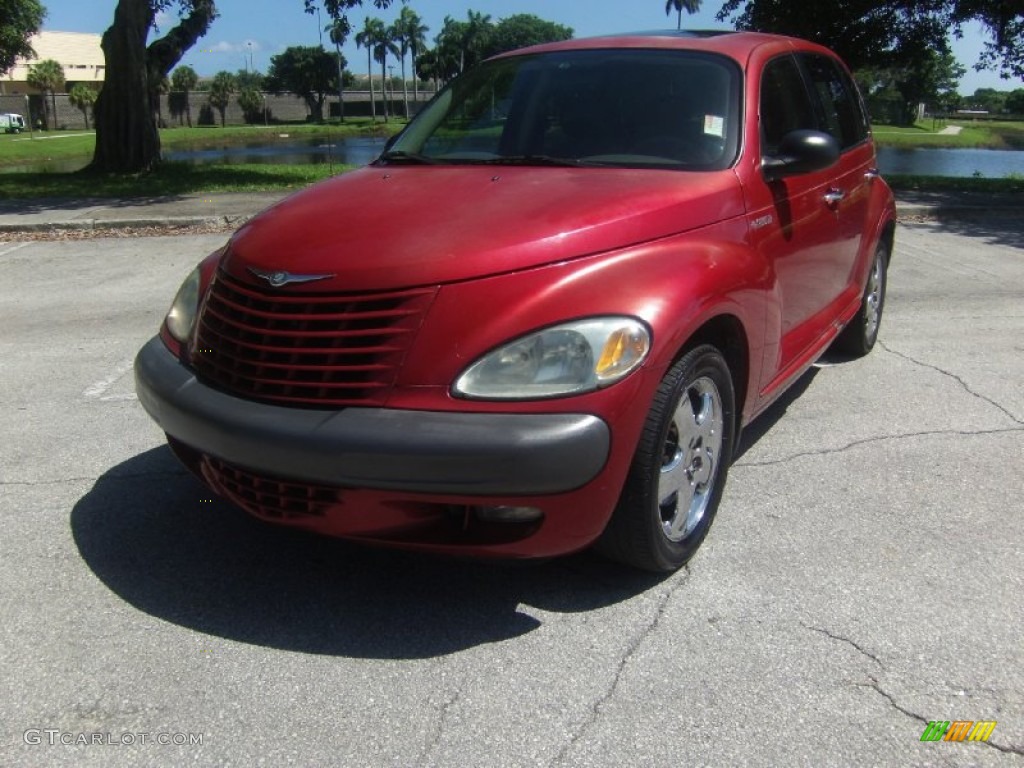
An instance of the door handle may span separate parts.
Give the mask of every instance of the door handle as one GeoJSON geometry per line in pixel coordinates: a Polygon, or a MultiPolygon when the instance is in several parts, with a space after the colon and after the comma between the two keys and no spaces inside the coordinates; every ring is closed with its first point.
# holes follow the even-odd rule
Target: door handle
{"type": "Polygon", "coordinates": [[[865,179],[870,180],[876,179],[880,177],[880,171],[876,168],[869,168],[864,174],[865,179]]]}
{"type": "Polygon", "coordinates": [[[825,193],[824,198],[825,203],[831,207],[835,207],[844,199],[846,194],[842,189],[832,188],[825,193]]]}

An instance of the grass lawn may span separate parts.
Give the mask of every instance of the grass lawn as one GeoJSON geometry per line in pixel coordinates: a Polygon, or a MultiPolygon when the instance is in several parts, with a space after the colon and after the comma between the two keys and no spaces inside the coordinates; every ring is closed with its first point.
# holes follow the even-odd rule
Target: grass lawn
{"type": "MultiPolygon", "coordinates": [[[[165,149],[196,149],[252,143],[270,143],[287,136],[289,140],[362,136],[388,136],[403,128],[404,121],[393,120],[388,123],[372,123],[369,118],[350,118],[343,124],[322,125],[310,124],[259,126],[232,126],[224,128],[208,126],[191,128],[178,127],[161,130],[161,146],[165,149]]],[[[83,131],[60,131],[29,134],[0,134],[0,168],[16,166],[80,160],[86,164],[94,152],[95,133],[83,131]]]]}
{"type": "Polygon", "coordinates": [[[921,121],[911,127],[880,125],[873,126],[874,137],[878,146],[901,148],[959,148],[1024,149],[1024,122],[992,121],[966,121],[953,119],[944,124],[929,120],[921,121]],[[938,133],[946,125],[961,127],[961,132],[956,135],[938,133]]]}
{"type": "MultiPolygon", "coordinates": [[[[64,173],[18,173],[0,177],[14,183],[0,184],[0,199],[120,197],[132,198],[176,195],[205,192],[251,192],[302,188],[332,175],[328,164],[279,165],[273,164],[194,165],[186,163],[169,162],[163,164],[158,173],[135,176],[100,176],[86,172],[64,173]]],[[[350,170],[354,167],[334,164],[334,174],[350,170]]]]}

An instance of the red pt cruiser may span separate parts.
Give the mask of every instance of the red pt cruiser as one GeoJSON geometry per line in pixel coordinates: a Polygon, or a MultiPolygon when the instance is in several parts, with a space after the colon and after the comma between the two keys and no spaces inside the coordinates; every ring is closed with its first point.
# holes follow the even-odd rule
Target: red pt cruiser
{"type": "Polygon", "coordinates": [[[264,520],[353,539],[453,553],[520,558],[559,555],[594,545],[616,559],[655,571],[677,569],[695,553],[712,523],[740,431],[831,346],[858,356],[871,350],[879,329],[895,223],[893,196],[875,168],[875,153],[863,105],[847,69],[829,50],[801,40],[753,33],[667,33],[578,40],[529,48],[491,59],[443,89],[370,166],[301,191],[252,219],[186,278],[159,333],[136,357],[139,400],[168,436],[175,453],[215,491],[264,520]]]}

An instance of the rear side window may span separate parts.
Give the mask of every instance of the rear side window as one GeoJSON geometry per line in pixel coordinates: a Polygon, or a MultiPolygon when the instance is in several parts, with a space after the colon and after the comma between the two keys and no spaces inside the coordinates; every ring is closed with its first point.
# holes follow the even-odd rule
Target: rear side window
{"type": "Polygon", "coordinates": [[[855,86],[844,70],[831,58],[818,55],[804,55],[803,60],[811,84],[822,129],[835,137],[843,151],[863,141],[868,135],[867,121],[855,86]]]}
{"type": "Polygon", "coordinates": [[[763,153],[769,155],[776,153],[783,137],[789,132],[800,129],[819,129],[819,123],[812,106],[801,71],[794,57],[787,55],[771,60],[762,71],[760,113],[763,153]]]}

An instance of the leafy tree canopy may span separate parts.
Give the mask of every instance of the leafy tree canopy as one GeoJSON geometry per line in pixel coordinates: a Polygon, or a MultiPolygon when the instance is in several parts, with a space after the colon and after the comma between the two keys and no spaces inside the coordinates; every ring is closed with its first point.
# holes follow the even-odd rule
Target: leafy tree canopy
{"type": "Polygon", "coordinates": [[[832,48],[855,70],[865,67],[925,67],[932,54],[949,53],[948,33],[960,34],[963,23],[974,20],[986,27],[992,36],[977,67],[1001,70],[1002,76],[1024,76],[1024,3],[1014,0],[847,0],[841,3],[797,3],[786,0],[726,0],[717,16],[721,20],[732,20],[738,28],[787,34],[814,40],[832,48]]]}
{"type": "Polygon", "coordinates": [[[38,32],[46,15],[43,5],[37,0],[0,0],[0,75],[6,74],[13,66],[17,57],[32,58],[35,54],[29,42],[30,37],[38,32]]]}
{"type": "MultiPolygon", "coordinates": [[[[318,46],[293,46],[272,57],[270,67],[264,82],[265,88],[275,93],[290,91],[305,99],[313,118],[320,121],[323,117],[323,105],[328,91],[337,89],[338,54],[328,52],[318,46]]],[[[342,69],[346,63],[342,60],[342,69]]]]}
{"type": "Polygon", "coordinates": [[[490,32],[483,52],[486,57],[523,47],[544,43],[572,39],[574,29],[553,22],[544,20],[532,14],[516,14],[499,21],[490,32]]]}

